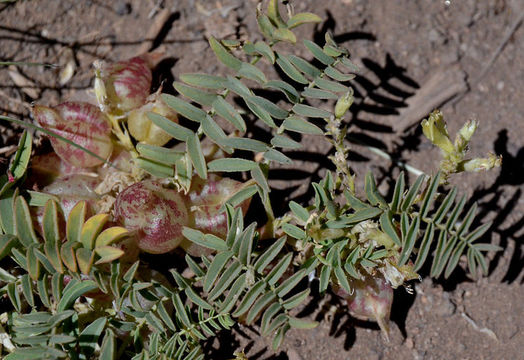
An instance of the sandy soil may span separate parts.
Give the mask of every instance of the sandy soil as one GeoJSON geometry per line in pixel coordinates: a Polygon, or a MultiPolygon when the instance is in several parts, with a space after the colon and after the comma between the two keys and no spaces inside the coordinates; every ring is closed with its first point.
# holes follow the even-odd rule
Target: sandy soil
{"type": "MultiPolygon", "coordinates": [[[[395,294],[390,341],[386,343],[376,325],[357,321],[343,312],[343,306],[330,298],[323,305],[314,297],[303,313],[321,320],[321,325],[312,331],[291,331],[278,354],[269,350],[267,342],[256,335],[256,329],[241,327],[208,345],[211,359],[222,359],[243,348],[250,359],[524,359],[523,215],[524,151],[523,94],[524,66],[524,25],[513,27],[524,11],[524,4],[518,0],[423,0],[419,1],[341,0],[295,1],[296,11],[312,11],[326,20],[316,28],[309,26],[300,31],[302,36],[322,41],[324,30],[332,30],[336,40],[348,48],[361,71],[353,83],[358,98],[353,108],[352,132],[425,172],[434,171],[440,155],[413,127],[405,131],[393,131],[395,122],[401,121],[407,105],[433,74],[441,69],[456,67],[465,73],[469,90],[464,96],[441,106],[452,134],[468,119],[478,119],[481,125],[472,144],[472,154],[479,155],[492,151],[505,156],[502,168],[487,174],[466,174],[454,178],[454,184],[480,204],[479,221],[494,221],[493,230],[486,239],[502,246],[505,250],[491,256],[489,277],[474,281],[460,269],[450,280],[427,280],[414,284],[415,294],[411,295],[401,288],[395,294]],[[328,310],[333,305],[340,310],[332,315],[328,310]]],[[[23,68],[23,74],[34,83],[23,93],[4,69],[0,73],[0,110],[10,115],[28,117],[28,104],[33,101],[48,104],[79,97],[91,84],[93,59],[117,60],[132,56],[143,50],[163,46],[166,56],[156,74],[157,84],[163,81],[166,91],[181,72],[227,73],[224,68],[217,65],[205,39],[209,36],[246,39],[258,37],[254,14],[256,0],[199,1],[195,0],[167,1],[140,0],[126,1],[65,1],[23,1],[0,5],[0,59],[65,64],[72,60],[76,68],[75,75],[64,85],[60,85],[57,69],[38,67],[23,68]],[[170,10],[164,26],[155,39],[148,38],[148,31],[161,14],[161,7],[170,10]]],[[[354,146],[354,167],[360,175],[370,168],[381,181],[381,190],[388,193],[390,184],[386,179],[398,176],[399,168],[360,146],[354,146]]],[[[315,177],[325,163],[326,145],[308,140],[307,152],[297,156],[315,177]]],[[[1,128],[0,148],[14,142],[11,129],[1,128]]],[[[281,187],[287,183],[279,181],[274,186],[281,187]]]]}

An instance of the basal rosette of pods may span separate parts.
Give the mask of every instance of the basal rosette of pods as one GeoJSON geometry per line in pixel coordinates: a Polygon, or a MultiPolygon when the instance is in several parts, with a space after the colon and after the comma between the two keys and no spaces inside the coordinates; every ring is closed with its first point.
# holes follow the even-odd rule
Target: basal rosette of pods
{"type": "Polygon", "coordinates": [[[3,343],[13,360],[37,350],[60,359],[77,350],[87,359],[93,355],[108,359],[123,356],[139,360],[156,353],[179,359],[204,358],[199,342],[236,322],[259,324],[262,334],[273,336],[277,348],[290,328],[311,328],[317,323],[295,317],[294,309],[307,300],[312,285],[343,298],[351,315],[377,322],[387,337],[393,290],[416,278],[427,259],[431,259],[430,276],[449,276],[465,253],[471,273],[476,276],[478,267],[487,272],[483,252],[497,250],[496,245],[476,243],[488,229],[489,223],[470,230],[477,207],[464,211],[465,197],[456,200],[457,190],[446,190],[447,178],[457,172],[485,170],[500,165],[501,159],[492,154],[487,158],[466,159],[467,146],[478,124],[469,121],[451,142],[440,111],[433,112],[422,124],[425,136],[443,151],[443,160],[434,176],[420,175],[410,188],[401,173],[396,182],[393,197],[388,201],[379,193],[372,175],[367,173],[362,196],[355,189],[346,138],[353,93],[348,84],[356,68],[349,60],[349,52],[336,44],[328,33],[323,47],[307,40],[303,42],[313,61],[272,48],[277,42],[293,45],[298,41],[292,29],[302,24],[321,21],[315,14],[289,12],[285,22],[276,1],[270,1],[266,12],[256,11],[260,30],[268,42],[219,41],[211,37],[210,44],[219,61],[235,72],[231,75],[184,74],[174,85],[179,95],[162,94],[162,88],[151,94],[152,70],[162,56],[152,52],[114,63],[95,62],[94,102],[66,102],[52,106],[34,105],[33,120],[49,139],[54,152],[31,156],[31,136],[25,132],[6,176],[2,177],[0,203],[1,257],[13,259],[19,270],[2,269],[2,291],[10,300],[18,315],[0,321],[9,329],[3,343]],[[293,163],[285,152],[302,147],[290,135],[323,136],[334,151],[328,159],[336,170],[312,185],[315,195],[309,203],[288,202],[288,213],[275,217],[267,171],[277,163],[285,166],[293,163]],[[140,253],[172,255],[171,281],[163,274],[151,269],[140,253]],[[249,125],[255,122],[272,134],[269,143],[249,137],[249,125]],[[282,79],[270,79],[255,65],[262,59],[283,72],[282,79]],[[272,89],[284,94],[278,104],[257,94],[256,88],[272,89]],[[53,324],[41,331],[24,329],[24,324],[53,324]],[[234,106],[231,97],[241,98],[246,108],[243,113],[234,106]],[[248,209],[257,221],[243,226],[248,209]],[[82,334],[91,334],[91,340],[82,342],[82,334]],[[27,340],[38,335],[43,342],[27,340]]]}

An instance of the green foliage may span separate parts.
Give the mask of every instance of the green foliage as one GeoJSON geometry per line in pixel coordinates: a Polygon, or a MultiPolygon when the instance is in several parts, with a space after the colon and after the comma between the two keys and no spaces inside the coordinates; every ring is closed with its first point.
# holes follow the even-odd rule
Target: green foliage
{"type": "MultiPolygon", "coordinates": [[[[110,214],[99,213],[87,218],[87,204],[82,200],[71,210],[64,227],[58,196],[24,189],[22,185],[31,155],[32,136],[24,132],[7,174],[0,177],[0,261],[13,264],[0,269],[0,295],[8,297],[14,310],[0,320],[6,327],[12,345],[5,359],[162,359],[204,359],[202,343],[220,331],[231,329],[237,322],[259,325],[262,336],[273,336],[273,349],[279,347],[290,328],[309,329],[318,323],[296,317],[296,309],[306,301],[310,293],[305,278],[317,275],[320,292],[342,289],[349,294],[356,290],[355,283],[371,276],[381,276],[394,288],[420,276],[416,273],[429,262],[431,277],[449,277],[465,253],[471,274],[476,277],[479,266],[487,274],[484,252],[499,250],[495,245],[476,243],[489,228],[489,222],[470,230],[475,221],[476,204],[465,211],[466,197],[457,198],[457,190],[440,187],[451,173],[487,166],[483,159],[465,160],[466,148],[476,125],[466,124],[452,144],[440,114],[434,113],[423,124],[425,135],[446,154],[440,170],[433,176],[421,176],[408,188],[403,173],[397,177],[392,198],[388,200],[379,192],[371,172],[366,175],[363,196],[358,196],[348,158],[346,114],[353,101],[353,91],[347,84],[358,70],[350,61],[348,50],[337,45],[328,33],[324,45],[301,41],[308,53],[304,58],[274,47],[276,43],[300,44],[292,29],[304,23],[317,23],[322,19],[311,13],[289,14],[287,21],[280,15],[278,1],[270,0],[265,12],[257,8],[257,20],[265,41],[248,42],[209,40],[213,52],[232,75],[182,74],[174,86],[181,96],[161,95],[162,101],[191,122],[187,128],[156,112],[146,113],[151,122],[180,143],[174,148],[132,142],[123,122],[110,118],[117,141],[132,154],[132,179],[159,178],[187,193],[196,178],[209,179],[216,173],[243,173],[247,183],[217,207],[227,215],[227,233],[223,237],[185,226],[183,236],[204,255],[197,257],[185,255],[186,271],[170,269],[171,281],[152,271],[142,259],[130,263],[122,260],[126,252],[118,244],[132,236],[124,227],[113,226],[110,214]],[[315,195],[310,204],[289,203],[290,213],[275,219],[269,195],[268,171],[273,165],[293,162],[284,151],[303,146],[291,138],[290,132],[324,136],[335,150],[329,158],[337,169],[312,186],[315,195]],[[243,212],[238,205],[258,194],[267,216],[267,224],[244,224],[243,212]],[[271,133],[267,142],[246,137],[253,121],[271,133]],[[282,79],[271,79],[256,65],[261,60],[285,74],[282,79]],[[261,88],[281,92],[287,100],[276,103],[255,91],[261,88]],[[318,101],[331,101],[330,107],[317,107],[318,101]],[[212,143],[212,152],[205,147],[206,142],[212,143]],[[237,109],[238,99],[245,109],[237,109]]],[[[37,127],[41,131],[79,147],[58,135],[37,127]]],[[[1,117],[5,120],[34,127],[19,120],[1,117]]]]}

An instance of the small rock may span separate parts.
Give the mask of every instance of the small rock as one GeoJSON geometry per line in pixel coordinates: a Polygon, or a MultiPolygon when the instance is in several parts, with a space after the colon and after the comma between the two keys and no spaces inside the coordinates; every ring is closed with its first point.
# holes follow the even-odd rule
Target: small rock
{"type": "Polygon", "coordinates": [[[296,350],[292,349],[288,349],[287,354],[289,360],[302,360],[302,357],[298,354],[296,350]]]}
{"type": "Polygon", "coordinates": [[[505,83],[503,81],[499,81],[496,86],[497,88],[497,90],[502,91],[504,89],[505,83]]]}
{"type": "Polygon", "coordinates": [[[130,14],[132,12],[132,8],[131,4],[125,1],[118,1],[115,8],[115,11],[117,15],[121,16],[130,14]]]}
{"type": "Polygon", "coordinates": [[[405,345],[408,349],[412,349],[414,347],[414,343],[412,339],[408,337],[405,341],[405,345]]]}
{"type": "Polygon", "coordinates": [[[456,309],[456,307],[451,301],[448,293],[443,293],[443,295],[439,302],[435,308],[435,313],[439,315],[440,316],[448,317],[454,314],[456,309]]]}
{"type": "Polygon", "coordinates": [[[445,36],[443,36],[440,32],[435,29],[431,29],[428,34],[428,40],[432,43],[443,44],[446,40],[445,36]]]}
{"type": "Polygon", "coordinates": [[[413,359],[416,360],[423,360],[425,356],[425,351],[418,351],[414,350],[413,353],[413,359]]]}

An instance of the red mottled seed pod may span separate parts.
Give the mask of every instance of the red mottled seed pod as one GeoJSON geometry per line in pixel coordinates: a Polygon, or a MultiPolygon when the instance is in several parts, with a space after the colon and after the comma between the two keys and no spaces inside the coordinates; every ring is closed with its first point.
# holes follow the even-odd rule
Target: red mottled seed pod
{"type": "Polygon", "coordinates": [[[108,158],[112,152],[113,146],[110,136],[111,134],[111,127],[109,121],[105,115],[101,112],[97,106],[88,103],[80,102],[66,102],[59,105],[54,108],[38,105],[33,108],[33,116],[40,126],[69,140],[89,150],[98,155],[101,159],[91,155],[61,140],[54,137],[49,137],[54,150],[60,157],[63,160],[74,166],[82,168],[98,166],[104,162],[102,159],[108,158]]]}
{"type": "Polygon", "coordinates": [[[363,280],[348,279],[353,292],[349,294],[341,288],[335,290],[337,295],[346,299],[350,312],[353,316],[367,320],[371,320],[377,322],[386,338],[388,338],[389,328],[388,324],[393,300],[393,290],[389,283],[380,275],[372,276],[368,276],[363,280]]]}
{"type": "MultiPolygon", "coordinates": [[[[227,218],[225,212],[218,212],[225,201],[245,186],[245,184],[229,178],[220,178],[219,176],[205,180],[198,178],[193,180],[191,188],[188,195],[189,199],[188,207],[190,208],[190,227],[197,229],[205,233],[210,233],[225,239],[227,232],[227,218]]],[[[184,240],[181,245],[187,253],[193,256],[199,256],[211,253],[211,250],[196,244],[188,240],[184,240]]],[[[250,203],[250,198],[239,204],[244,214],[246,213],[250,203]]]]}
{"type": "Polygon", "coordinates": [[[102,83],[97,86],[103,86],[103,90],[95,88],[95,92],[99,91],[103,91],[106,103],[102,104],[108,106],[110,112],[126,112],[139,107],[145,103],[150,91],[152,76],[148,55],[143,55],[126,60],[113,63],[107,63],[100,61],[95,62],[94,66],[99,73],[99,79],[102,83]]]}
{"type": "MultiPolygon", "coordinates": [[[[227,178],[220,178],[204,180],[199,178],[193,180],[192,186],[188,195],[191,209],[191,217],[195,228],[205,233],[211,233],[221,237],[225,237],[227,233],[227,220],[225,212],[218,212],[224,202],[245,186],[245,184],[235,180],[227,178]]],[[[240,204],[244,214],[250,203],[250,198],[240,204]]]]}
{"type": "Polygon", "coordinates": [[[72,208],[80,201],[86,201],[89,207],[95,210],[94,208],[100,196],[94,192],[94,188],[99,184],[99,179],[96,177],[78,174],[73,174],[57,179],[51,184],[42,189],[43,192],[57,196],[60,200],[60,204],[62,208],[65,218],[67,219],[72,208]]]}
{"type": "Polygon", "coordinates": [[[188,225],[188,213],[183,196],[174,190],[165,188],[158,182],[150,180],[146,180],[134,184],[125,189],[117,196],[115,204],[115,219],[130,231],[136,232],[138,246],[141,250],[149,253],[158,254],[166,253],[176,248],[183,239],[182,231],[183,227],[188,225]]]}

